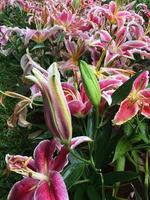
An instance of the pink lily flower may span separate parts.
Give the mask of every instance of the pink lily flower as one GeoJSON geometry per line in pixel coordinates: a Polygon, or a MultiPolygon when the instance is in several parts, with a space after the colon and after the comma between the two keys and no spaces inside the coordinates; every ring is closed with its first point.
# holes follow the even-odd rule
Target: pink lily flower
{"type": "Polygon", "coordinates": [[[3,0],[0,2],[0,12],[4,10],[6,6],[6,2],[7,1],[3,0]]]}
{"type": "Polygon", "coordinates": [[[63,29],[63,27],[56,25],[51,28],[47,28],[40,30],[25,28],[27,29],[21,29],[21,34],[23,37],[23,38],[25,45],[27,45],[31,39],[32,40],[35,41],[37,43],[42,43],[47,39],[48,39],[52,36],[56,34],[58,31],[63,29]]]}
{"type": "Polygon", "coordinates": [[[112,0],[109,4],[108,10],[105,11],[105,14],[108,19],[112,24],[116,24],[117,22],[118,26],[119,27],[120,27],[124,25],[126,20],[127,20],[127,19],[131,14],[130,12],[126,11],[119,11],[119,8],[117,7],[117,3],[113,1],[112,0]]]}
{"type": "Polygon", "coordinates": [[[128,96],[121,104],[118,111],[115,116],[113,120],[113,123],[116,125],[120,125],[128,121],[138,114],[139,110],[141,114],[147,118],[150,118],[150,89],[145,87],[149,86],[148,85],[149,79],[149,73],[150,72],[146,71],[144,72],[138,76],[134,82],[132,89],[129,95],[128,96]]]}
{"type": "Polygon", "coordinates": [[[9,40],[10,35],[11,37],[11,31],[12,33],[11,28],[4,26],[0,26],[0,46],[5,46],[9,40]]]}
{"type": "MultiPolygon", "coordinates": [[[[8,168],[12,171],[22,175],[23,179],[14,184],[8,196],[8,200],[47,200],[69,200],[67,189],[60,173],[63,169],[68,163],[68,156],[69,152],[67,148],[58,144],[56,140],[50,140],[52,141],[46,140],[40,142],[34,151],[33,158],[31,157],[16,155],[6,155],[6,161],[8,168]],[[58,152],[56,157],[55,153],[56,150],[58,152]]],[[[83,136],[84,137],[79,137],[72,139],[71,144],[72,149],[81,143],[91,141],[90,138],[83,136]]]]}
{"type": "Polygon", "coordinates": [[[64,82],[63,84],[62,82],[62,87],[66,98],[68,103],[69,108],[72,115],[79,118],[84,117],[87,115],[90,110],[92,106],[88,98],[85,93],[85,91],[83,87],[84,86],[81,86],[80,91],[80,92],[76,89],[75,88],[71,83],[64,82]]]}
{"type": "Polygon", "coordinates": [[[76,32],[78,30],[82,30],[82,26],[83,27],[85,23],[83,19],[82,18],[77,16],[77,15],[71,13],[71,11],[65,10],[58,12],[58,10],[57,9],[53,9],[54,13],[50,16],[53,18],[55,24],[57,24],[63,26],[66,31],[71,32],[76,32]]]}
{"type": "Polygon", "coordinates": [[[132,50],[135,49],[139,49],[139,50],[147,47],[148,46],[147,43],[141,40],[136,40],[126,41],[127,34],[127,30],[124,26],[120,28],[115,35],[116,35],[116,39],[114,40],[107,31],[102,30],[100,33],[101,40],[102,42],[98,45],[102,48],[103,47],[108,48],[106,52],[106,58],[105,56],[104,67],[106,67],[107,66],[117,58],[120,57],[124,57],[132,59],[134,59],[133,53],[132,50]]]}
{"type": "Polygon", "coordinates": [[[105,17],[105,21],[107,20],[112,24],[117,25],[118,28],[122,27],[130,16],[131,16],[131,13],[128,11],[123,11],[119,10],[119,9],[116,2],[112,1],[108,4],[109,5],[105,4],[102,6],[95,6],[95,7],[91,9],[90,14],[90,15],[92,14],[95,19],[97,18],[98,20],[97,16],[105,17]]]}
{"type": "Polygon", "coordinates": [[[99,81],[102,94],[102,100],[106,100],[104,101],[108,103],[108,105],[111,105],[112,101],[111,95],[115,92],[115,90],[125,82],[128,80],[128,77],[121,74],[117,74],[119,75],[115,75],[102,79],[99,81]]]}
{"type": "Polygon", "coordinates": [[[72,137],[72,129],[71,116],[67,102],[63,91],[62,88],[60,80],[60,75],[57,68],[57,65],[58,64],[54,63],[50,66],[49,70],[48,77],[43,74],[37,69],[35,68],[32,70],[34,75],[28,75],[27,78],[33,81],[33,82],[37,84],[42,93],[44,104],[44,110],[45,120],[48,127],[53,136],[60,140],[61,142],[65,143],[69,143],[72,137]]]}
{"type": "Polygon", "coordinates": [[[60,66],[62,70],[63,71],[64,71],[68,69],[77,70],[79,69],[78,64],[78,62],[80,58],[84,53],[86,48],[86,46],[84,42],[85,41],[79,40],[78,39],[77,44],[74,42],[69,40],[65,40],[65,46],[67,50],[67,52],[62,52],[63,56],[63,59],[66,55],[66,61],[64,61],[60,62],[60,66]]]}

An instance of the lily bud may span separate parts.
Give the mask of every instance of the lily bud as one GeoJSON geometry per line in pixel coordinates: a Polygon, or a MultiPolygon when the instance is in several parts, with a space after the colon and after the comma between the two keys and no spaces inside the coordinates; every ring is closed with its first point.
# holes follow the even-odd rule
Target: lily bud
{"type": "Polygon", "coordinates": [[[73,0],[72,5],[74,9],[75,10],[79,8],[81,2],[79,1],[81,0],[73,0]]]}
{"type": "Polygon", "coordinates": [[[82,61],[80,61],[80,70],[82,78],[83,83],[86,93],[92,104],[96,107],[98,107],[100,103],[101,97],[101,92],[98,80],[97,80],[96,76],[90,67],[86,62],[82,61]]]}
{"type": "Polygon", "coordinates": [[[39,70],[35,69],[32,70],[34,75],[30,75],[26,77],[36,83],[39,87],[42,93],[44,104],[44,110],[45,120],[48,127],[53,136],[57,138],[62,142],[65,143],[69,143],[72,137],[72,129],[71,116],[67,102],[63,91],[62,88],[60,80],[60,76],[59,72],[57,68],[57,64],[53,63],[50,67],[48,73],[48,77],[44,76],[39,70]]]}

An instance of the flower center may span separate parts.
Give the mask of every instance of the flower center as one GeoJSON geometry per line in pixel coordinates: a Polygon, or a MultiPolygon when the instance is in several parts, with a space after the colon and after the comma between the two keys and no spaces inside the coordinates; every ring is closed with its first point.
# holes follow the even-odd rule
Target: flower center
{"type": "Polygon", "coordinates": [[[139,100],[139,95],[137,91],[134,91],[130,93],[129,98],[131,101],[131,102],[135,103],[136,102],[139,100]]]}
{"type": "Polygon", "coordinates": [[[49,182],[49,177],[44,174],[34,171],[30,168],[30,163],[29,163],[32,159],[32,157],[20,156],[6,155],[6,160],[9,170],[10,170],[22,175],[22,176],[29,177],[42,181],[44,180],[45,181],[49,182]]]}

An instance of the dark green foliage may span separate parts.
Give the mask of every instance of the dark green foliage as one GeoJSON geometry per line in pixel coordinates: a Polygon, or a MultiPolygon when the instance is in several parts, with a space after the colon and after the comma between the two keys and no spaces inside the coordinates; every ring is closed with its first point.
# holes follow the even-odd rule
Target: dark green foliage
{"type": "MultiPolygon", "coordinates": [[[[7,195],[10,189],[16,181],[20,179],[20,176],[12,173],[11,173],[8,178],[6,171],[4,170],[6,169],[5,156],[7,153],[11,154],[30,155],[34,148],[34,146],[37,144],[33,144],[31,140],[28,139],[28,135],[29,131],[25,129],[21,128],[18,127],[13,130],[9,130],[7,126],[7,120],[11,113],[12,113],[16,100],[6,97],[3,103],[5,104],[6,108],[3,108],[0,104],[0,200],[6,200],[7,195]]],[[[4,57],[0,56],[0,90],[4,91],[7,90],[19,92],[24,93],[26,92],[26,90],[22,85],[21,75],[22,73],[19,63],[16,62],[15,58],[11,57],[4,57]],[[9,63],[8,61],[9,58],[9,63]]]]}

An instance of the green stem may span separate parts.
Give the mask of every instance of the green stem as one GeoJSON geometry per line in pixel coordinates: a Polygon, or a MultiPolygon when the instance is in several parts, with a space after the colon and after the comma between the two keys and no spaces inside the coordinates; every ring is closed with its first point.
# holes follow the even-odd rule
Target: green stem
{"type": "Polygon", "coordinates": [[[98,61],[96,66],[96,70],[99,71],[101,67],[103,61],[106,54],[107,48],[105,48],[102,53],[99,60],[98,61]]]}
{"type": "Polygon", "coordinates": [[[97,72],[100,71],[101,66],[103,61],[106,54],[106,50],[107,51],[109,46],[113,40],[114,38],[113,36],[112,39],[109,41],[107,45],[104,49],[101,55],[99,60],[98,61],[96,66],[96,70],[97,72]]]}
{"type": "Polygon", "coordinates": [[[94,130],[93,131],[92,138],[94,142],[90,145],[90,158],[93,163],[93,153],[95,145],[95,141],[97,136],[97,132],[99,123],[99,107],[95,107],[94,110],[95,112],[94,113],[96,117],[95,120],[94,130]]]}
{"type": "Polygon", "coordinates": [[[85,160],[87,159],[82,158],[75,153],[74,150],[69,147],[67,147],[69,151],[71,154],[72,155],[79,160],[89,165],[91,164],[91,161],[89,160],[85,160]]]}
{"type": "MultiPolygon", "coordinates": [[[[126,160],[124,155],[123,157],[119,158],[116,162],[116,171],[124,171],[125,167],[125,164],[126,160]]],[[[116,197],[120,186],[120,182],[118,182],[114,185],[113,192],[113,197],[116,197]]]]}
{"type": "Polygon", "coordinates": [[[146,153],[146,157],[145,170],[145,178],[144,182],[145,192],[145,200],[149,200],[148,189],[149,191],[149,170],[148,157],[150,151],[148,150],[146,153]]]}
{"type": "Polygon", "coordinates": [[[81,180],[74,183],[73,185],[78,185],[79,184],[86,183],[90,182],[90,179],[84,179],[86,180],[81,180]]]}
{"type": "Polygon", "coordinates": [[[104,180],[103,175],[101,170],[100,168],[100,173],[99,173],[101,178],[102,188],[102,200],[106,200],[105,195],[105,191],[104,180]]]}

